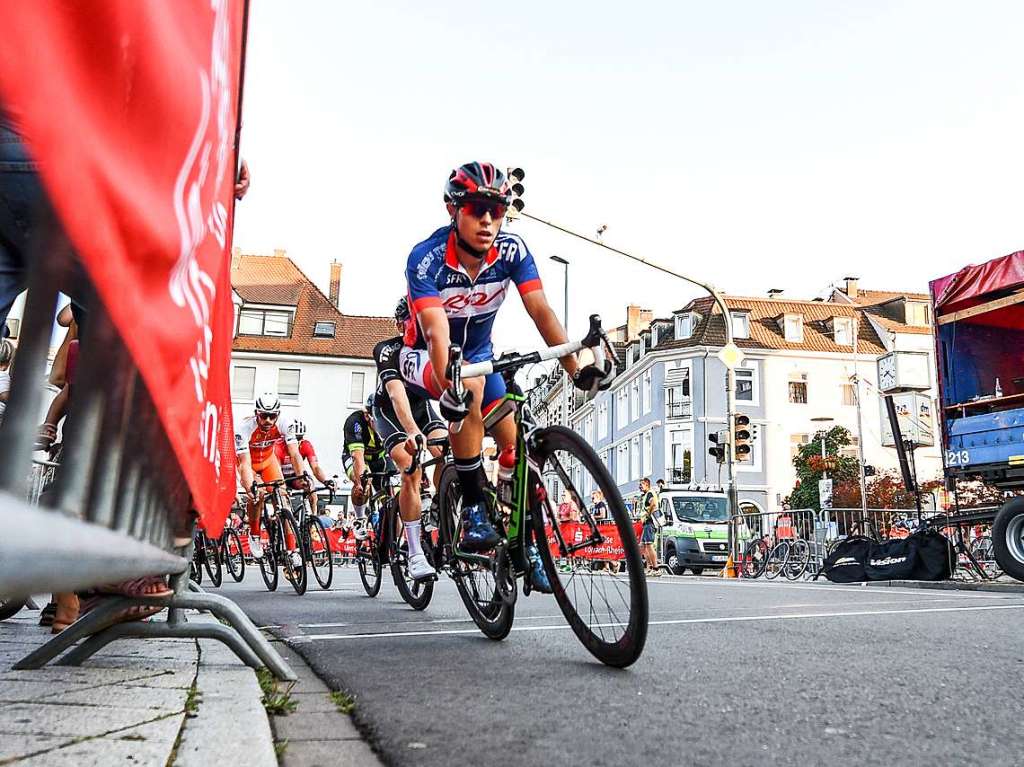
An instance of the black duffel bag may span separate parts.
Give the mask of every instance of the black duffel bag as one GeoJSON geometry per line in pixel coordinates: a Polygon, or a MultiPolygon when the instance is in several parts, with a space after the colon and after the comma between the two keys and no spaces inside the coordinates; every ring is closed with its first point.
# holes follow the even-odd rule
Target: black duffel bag
{"type": "Polygon", "coordinates": [[[865,567],[873,542],[870,538],[862,536],[852,536],[840,541],[826,558],[823,563],[822,573],[830,581],[837,583],[851,583],[862,582],[866,580],[865,567]]]}
{"type": "Polygon", "coordinates": [[[909,539],[915,539],[916,556],[914,569],[909,578],[915,580],[932,581],[951,579],[957,563],[957,555],[955,547],[949,539],[936,529],[927,528],[913,534],[909,539]]]}
{"type": "Polygon", "coordinates": [[[914,578],[918,547],[915,534],[903,539],[890,539],[879,543],[872,541],[868,556],[864,566],[865,575],[867,581],[892,580],[905,580],[914,578]]]}
{"type": "Polygon", "coordinates": [[[956,552],[952,543],[937,530],[927,528],[902,539],[890,539],[880,543],[864,536],[855,536],[839,542],[831,554],[824,560],[822,573],[829,581],[841,583],[888,580],[913,580],[932,581],[945,580],[951,577],[956,565],[956,552]]]}

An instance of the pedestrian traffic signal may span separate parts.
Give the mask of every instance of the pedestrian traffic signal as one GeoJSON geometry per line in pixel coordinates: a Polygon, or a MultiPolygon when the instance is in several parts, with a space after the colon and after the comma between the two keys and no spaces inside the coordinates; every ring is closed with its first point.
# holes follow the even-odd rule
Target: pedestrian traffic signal
{"type": "Polygon", "coordinates": [[[713,444],[709,449],[709,454],[715,457],[718,463],[721,464],[725,462],[726,452],[728,445],[725,432],[713,432],[708,435],[708,440],[713,444]]]}
{"type": "Polygon", "coordinates": [[[524,209],[525,204],[522,198],[525,189],[522,183],[525,177],[525,171],[521,168],[508,168],[506,175],[511,185],[511,190],[512,198],[510,202],[510,208],[507,215],[511,218],[515,217],[524,209]]]}
{"type": "Polygon", "coordinates": [[[752,451],[750,442],[751,438],[750,419],[748,416],[741,414],[735,414],[733,418],[733,434],[734,456],[736,461],[744,461],[749,457],[752,451]]]}

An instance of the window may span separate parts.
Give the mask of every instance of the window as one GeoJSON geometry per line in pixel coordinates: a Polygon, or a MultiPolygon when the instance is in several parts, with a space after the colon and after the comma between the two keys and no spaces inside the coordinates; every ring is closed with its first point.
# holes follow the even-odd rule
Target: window
{"type": "Polygon", "coordinates": [[[616,400],[615,404],[616,416],[616,426],[620,429],[627,425],[629,416],[628,407],[628,390],[624,385],[616,393],[616,400]]]}
{"type": "Polygon", "coordinates": [[[796,343],[801,343],[803,340],[803,328],[802,315],[798,314],[786,314],[784,317],[784,337],[787,342],[796,343]]]}
{"type": "Polygon", "coordinates": [[[677,340],[689,338],[692,335],[695,315],[692,312],[675,316],[675,336],[677,340]]]}
{"type": "Polygon", "coordinates": [[[853,346],[853,323],[851,319],[838,317],[833,319],[833,326],[834,340],[836,344],[849,346],[853,346]]]}
{"type": "Polygon", "coordinates": [[[335,338],[335,323],[331,321],[317,321],[314,326],[313,336],[319,338],[335,338]]]}
{"type": "Polygon", "coordinates": [[[754,402],[754,371],[750,369],[737,368],[735,372],[736,396],[737,401],[754,402]]]}
{"type": "Polygon", "coordinates": [[[630,422],[635,421],[639,416],[640,412],[640,382],[638,378],[634,378],[630,383],[629,388],[630,422]]]}
{"type": "Polygon", "coordinates": [[[592,412],[591,414],[586,415],[583,421],[583,435],[586,442],[592,445],[594,442],[594,416],[592,412]]]}
{"type": "Polygon", "coordinates": [[[354,372],[351,373],[350,388],[350,404],[362,405],[364,401],[365,372],[354,372]]]}
{"type": "Polygon", "coordinates": [[[930,308],[928,304],[920,302],[906,302],[906,323],[910,325],[921,326],[926,326],[930,325],[930,308]]]}
{"type": "Polygon", "coordinates": [[[292,313],[285,311],[277,311],[258,309],[249,309],[243,308],[239,315],[239,335],[254,335],[284,337],[290,337],[292,313]]]}
{"type": "Polygon", "coordinates": [[[732,332],[734,339],[746,339],[750,337],[750,332],[749,313],[745,312],[736,312],[730,311],[732,323],[732,332]]]}
{"type": "Polygon", "coordinates": [[[842,405],[847,406],[851,406],[856,405],[857,401],[856,387],[853,382],[844,381],[841,382],[842,398],[842,405]]]}
{"type": "Polygon", "coordinates": [[[806,434],[790,434],[791,452],[791,458],[795,458],[798,456],[800,448],[804,445],[808,444],[810,440],[810,435],[806,434]]]}
{"type": "Polygon", "coordinates": [[[649,476],[653,471],[653,440],[651,431],[647,431],[643,434],[642,443],[642,455],[641,476],[649,476]]]}
{"type": "Polygon", "coordinates": [[[279,369],[278,374],[278,395],[282,401],[297,401],[299,397],[300,369],[279,369]]]}
{"type": "Polygon", "coordinates": [[[254,399],[254,390],[256,367],[249,367],[235,366],[233,370],[233,375],[231,388],[232,392],[232,398],[236,400],[251,401],[254,399]]]}
{"type": "Polygon", "coordinates": [[[672,383],[666,387],[666,418],[683,418],[690,417],[692,413],[690,398],[690,391],[689,368],[676,368],[668,375],[672,383]]]}
{"type": "Polygon", "coordinates": [[[807,404],[808,400],[807,383],[807,373],[795,373],[790,375],[789,386],[789,402],[797,404],[807,404]]]}
{"type": "Polygon", "coordinates": [[[616,482],[621,485],[629,481],[629,449],[627,443],[621,443],[616,450],[616,482]]]}
{"type": "Polygon", "coordinates": [[[636,480],[640,478],[640,463],[641,459],[640,446],[640,440],[639,436],[633,436],[630,441],[630,478],[636,480]]]}
{"type": "Polygon", "coordinates": [[[670,433],[670,465],[668,473],[670,478],[670,482],[677,483],[688,483],[692,481],[692,457],[693,443],[692,430],[677,430],[670,433]]]}
{"type": "Polygon", "coordinates": [[[642,384],[642,412],[646,414],[650,413],[652,409],[652,371],[649,369],[643,373],[642,384]]]}
{"type": "Polygon", "coordinates": [[[606,399],[598,405],[597,412],[597,423],[598,437],[599,439],[607,437],[609,432],[608,415],[608,403],[606,399]]]}

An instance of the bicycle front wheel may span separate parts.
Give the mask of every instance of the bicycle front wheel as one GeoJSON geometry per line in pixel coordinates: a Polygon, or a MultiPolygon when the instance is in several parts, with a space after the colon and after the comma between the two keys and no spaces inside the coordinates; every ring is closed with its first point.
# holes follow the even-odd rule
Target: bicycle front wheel
{"type": "Polygon", "coordinates": [[[333,560],[330,542],[327,531],[320,519],[312,516],[306,519],[305,528],[305,544],[308,558],[314,577],[321,588],[326,590],[330,588],[333,578],[333,560]]]}
{"type": "Polygon", "coordinates": [[[764,571],[768,553],[768,546],[763,538],[757,538],[749,543],[744,553],[743,567],[742,571],[745,578],[756,578],[761,576],[764,571]]]}
{"type": "MultiPolygon", "coordinates": [[[[371,536],[356,542],[356,560],[361,582],[368,596],[375,597],[379,592],[382,579],[382,569],[375,541],[371,536]]],[[[368,535],[373,536],[372,532],[368,535]]]]}
{"type": "Polygon", "coordinates": [[[240,537],[234,529],[228,531],[224,539],[223,556],[227,569],[229,573],[235,582],[240,582],[244,579],[245,561],[240,537]]]}
{"type": "Polygon", "coordinates": [[[780,541],[770,550],[765,566],[764,573],[766,580],[772,580],[779,576],[785,569],[790,553],[790,543],[787,541],[780,541]]]}
{"type": "Polygon", "coordinates": [[[203,547],[203,564],[214,586],[220,587],[222,583],[222,569],[219,554],[219,546],[214,545],[213,541],[204,535],[205,539],[203,547]]]}
{"type": "Polygon", "coordinates": [[[616,485],[593,449],[575,432],[560,425],[535,431],[530,452],[540,469],[540,476],[531,473],[529,492],[534,536],[558,605],[577,638],[600,661],[610,666],[627,667],[641,656],[647,636],[649,616],[648,597],[643,565],[633,524],[616,485]],[[625,563],[624,571],[611,573],[610,577],[590,568],[590,559],[599,552],[606,555],[605,547],[611,547],[617,559],[625,563]],[[579,522],[559,521],[556,504],[549,496],[557,487],[578,510],[579,522]],[[612,522],[598,524],[589,505],[593,490],[601,491],[612,522]]]}
{"type": "MultiPolygon", "coordinates": [[[[268,590],[272,592],[276,591],[278,583],[278,574],[277,563],[275,553],[276,546],[275,537],[279,532],[276,528],[276,522],[274,522],[274,528],[268,528],[268,540],[263,546],[263,557],[258,560],[260,568],[261,575],[268,590]]],[[[265,525],[268,520],[264,519],[265,525]]]]}
{"type": "Polygon", "coordinates": [[[303,540],[294,516],[290,510],[285,509],[280,514],[282,553],[283,565],[287,579],[298,595],[303,595],[307,589],[308,574],[306,565],[307,559],[303,540]],[[295,548],[291,551],[286,550],[290,540],[295,548]]]}
{"type": "Polygon", "coordinates": [[[408,575],[408,544],[406,538],[404,526],[400,519],[396,518],[397,535],[395,539],[395,545],[390,564],[394,582],[403,600],[411,607],[416,610],[424,610],[429,604],[432,597],[434,584],[433,580],[415,580],[408,575]]]}
{"type": "Polygon", "coordinates": [[[785,577],[789,580],[794,581],[800,578],[806,572],[810,558],[810,548],[806,540],[798,539],[791,543],[789,555],[787,558],[784,571],[785,577]]]}

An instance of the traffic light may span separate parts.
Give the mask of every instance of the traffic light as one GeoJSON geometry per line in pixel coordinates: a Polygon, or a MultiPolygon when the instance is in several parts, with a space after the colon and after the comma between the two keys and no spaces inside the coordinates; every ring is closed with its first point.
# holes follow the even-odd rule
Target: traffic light
{"type": "Polygon", "coordinates": [[[525,189],[522,183],[525,177],[525,171],[521,168],[507,168],[506,175],[511,185],[512,198],[510,204],[510,208],[507,214],[509,218],[515,218],[524,208],[525,204],[522,198],[525,189]]]}
{"type": "Polygon", "coordinates": [[[726,452],[728,445],[726,432],[713,432],[708,435],[708,440],[713,444],[709,449],[709,454],[715,457],[719,464],[724,463],[726,458],[726,452]]]}
{"type": "Polygon", "coordinates": [[[750,456],[752,448],[750,442],[751,438],[750,419],[748,416],[741,414],[735,414],[733,418],[733,434],[734,456],[736,461],[744,461],[750,456]]]}

